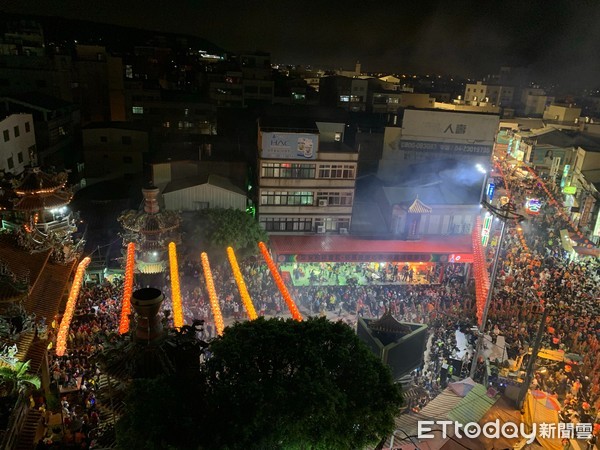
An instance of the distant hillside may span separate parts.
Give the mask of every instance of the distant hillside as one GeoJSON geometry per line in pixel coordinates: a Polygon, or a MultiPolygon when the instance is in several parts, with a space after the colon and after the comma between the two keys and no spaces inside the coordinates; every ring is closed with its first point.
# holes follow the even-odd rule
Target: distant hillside
{"type": "Polygon", "coordinates": [[[221,55],[228,52],[202,37],[158,31],[148,30],[102,23],[57,17],[2,13],[0,21],[5,22],[23,20],[34,20],[39,22],[43,29],[46,43],[63,43],[76,41],[81,44],[106,46],[110,50],[116,52],[127,52],[134,46],[158,46],[204,50],[211,54],[221,55]]]}

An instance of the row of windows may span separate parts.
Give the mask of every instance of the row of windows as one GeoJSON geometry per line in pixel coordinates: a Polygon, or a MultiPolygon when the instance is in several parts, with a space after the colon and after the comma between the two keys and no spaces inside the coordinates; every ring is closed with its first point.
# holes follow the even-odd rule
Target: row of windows
{"type": "MultiPolygon", "coordinates": [[[[8,129],[4,130],[3,129],[3,134],[4,142],[8,142],[10,139],[10,133],[8,129]]],[[[17,138],[20,136],[20,129],[18,125],[15,125],[13,129],[14,137],[17,138]]],[[[29,133],[31,129],[30,124],[29,122],[25,122],[25,133],[29,133]]]]}
{"type": "MultiPolygon", "coordinates": [[[[308,206],[315,205],[315,196],[313,192],[307,191],[262,191],[261,196],[261,205],[308,206]]],[[[317,191],[316,196],[316,205],[321,206],[352,206],[353,195],[351,191],[335,191],[327,192],[317,191]]]]}
{"type": "Polygon", "coordinates": [[[270,178],[283,178],[306,179],[314,179],[316,172],[316,164],[288,163],[263,163],[261,169],[261,177],[270,178]]]}
{"type": "MultiPolygon", "coordinates": [[[[132,137],[130,136],[122,136],[121,139],[121,143],[124,145],[131,145],[132,143],[132,137]]],[[[100,136],[100,142],[103,143],[108,143],[108,137],[106,136],[100,136]]]]}
{"type": "MultiPolygon", "coordinates": [[[[15,166],[13,157],[12,156],[8,158],[7,159],[7,166],[9,170],[15,169],[14,168],[15,166]]],[[[23,154],[22,152],[18,152],[17,157],[19,165],[20,164],[22,164],[24,160],[23,154]]]]}
{"type": "Polygon", "coordinates": [[[355,179],[355,166],[346,164],[323,164],[318,166],[318,172],[316,164],[288,163],[268,163],[264,162],[261,167],[261,177],[268,178],[305,179],[314,179],[317,174],[317,178],[338,179],[355,179]]]}
{"type": "Polygon", "coordinates": [[[297,206],[302,205],[313,205],[314,197],[312,192],[294,191],[290,192],[286,191],[263,191],[261,194],[261,205],[295,205],[297,206]]]}
{"type": "Polygon", "coordinates": [[[314,222],[312,218],[291,218],[277,217],[275,218],[260,218],[260,226],[267,231],[286,231],[309,232],[315,232],[324,227],[325,231],[339,231],[340,229],[344,229],[348,230],[350,223],[350,218],[314,218],[314,222]]]}

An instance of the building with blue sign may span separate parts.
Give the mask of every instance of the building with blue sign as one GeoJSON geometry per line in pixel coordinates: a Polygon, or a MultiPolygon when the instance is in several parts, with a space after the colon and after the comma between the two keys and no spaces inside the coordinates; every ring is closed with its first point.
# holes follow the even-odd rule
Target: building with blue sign
{"type": "Polygon", "coordinates": [[[261,225],[267,232],[279,234],[301,234],[330,233],[347,234],[350,227],[355,192],[358,152],[343,143],[346,126],[345,122],[321,122],[304,118],[264,117],[259,120],[258,139],[258,218],[261,225]]]}

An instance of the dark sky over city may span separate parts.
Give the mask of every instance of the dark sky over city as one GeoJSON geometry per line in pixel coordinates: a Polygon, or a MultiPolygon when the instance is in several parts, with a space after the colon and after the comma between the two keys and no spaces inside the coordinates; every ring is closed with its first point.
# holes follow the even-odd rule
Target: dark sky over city
{"type": "Polygon", "coordinates": [[[229,0],[219,1],[187,0],[102,0],[93,2],[77,0],[9,0],[4,7],[5,11],[59,16],[198,35],[228,50],[270,50],[274,62],[313,65],[326,68],[353,68],[355,61],[360,59],[364,71],[436,73],[478,76],[488,73],[496,73],[500,65],[529,66],[537,78],[582,86],[595,86],[600,67],[600,2],[593,0],[570,1],[564,0],[510,0],[500,1],[446,0],[392,1],[359,0],[307,2],[295,0],[229,0]]]}

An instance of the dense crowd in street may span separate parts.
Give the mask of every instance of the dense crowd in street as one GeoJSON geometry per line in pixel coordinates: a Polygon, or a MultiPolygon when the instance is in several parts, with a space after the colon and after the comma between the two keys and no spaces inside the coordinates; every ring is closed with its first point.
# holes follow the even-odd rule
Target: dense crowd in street
{"type": "MultiPolygon", "coordinates": [[[[527,245],[524,249],[515,226],[509,226],[500,255],[500,263],[486,329],[493,342],[500,336],[504,336],[506,359],[517,360],[532,343],[544,305],[552,308],[543,336],[542,347],[583,355],[572,364],[552,363],[536,373],[532,386],[557,395],[564,406],[563,411],[569,421],[594,422],[600,409],[600,359],[596,358],[600,340],[600,278],[597,264],[590,261],[572,261],[560,245],[559,230],[570,227],[553,211],[554,207],[547,202],[544,210],[521,224],[527,245]]],[[[465,280],[464,264],[435,265],[418,274],[407,265],[389,264],[314,263],[294,266],[284,278],[292,296],[304,315],[326,316],[334,320],[343,320],[354,328],[359,317],[378,318],[388,311],[401,321],[428,324],[430,333],[423,365],[413,373],[413,382],[426,393],[410,405],[417,409],[425,404],[452,380],[468,376],[476,336],[471,329],[475,325],[473,280],[465,280]],[[463,349],[457,346],[456,334],[464,336],[463,349]],[[461,369],[455,370],[450,362],[462,361],[461,369]],[[302,277],[308,279],[308,283],[299,282],[302,277]]],[[[102,350],[105,338],[119,327],[122,283],[118,280],[82,289],[69,334],[67,355],[50,359],[50,374],[59,391],[64,425],[59,433],[52,429],[48,430],[47,442],[60,440],[68,446],[91,449],[100,419],[95,397],[100,374],[98,367],[90,362],[93,354],[102,350]]],[[[197,318],[205,321],[203,339],[212,339],[216,334],[200,261],[185,260],[180,265],[183,306],[186,324],[197,318]]],[[[255,261],[240,264],[243,276],[258,315],[271,317],[287,317],[287,308],[266,265],[255,261]]],[[[225,263],[213,266],[213,276],[221,309],[227,325],[245,319],[246,315],[230,266],[225,263]]],[[[527,196],[544,197],[545,193],[536,180],[520,176],[505,165],[506,180],[496,179],[497,187],[505,187],[515,204],[523,204],[527,196]]],[[[163,304],[164,310],[171,309],[169,276],[162,287],[167,299],[163,304]]],[[[487,249],[490,264],[496,248],[487,249]]],[[[484,366],[480,364],[475,378],[481,376],[484,366]]]]}

